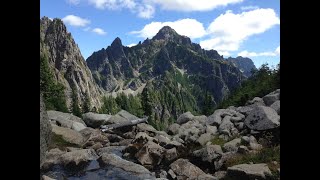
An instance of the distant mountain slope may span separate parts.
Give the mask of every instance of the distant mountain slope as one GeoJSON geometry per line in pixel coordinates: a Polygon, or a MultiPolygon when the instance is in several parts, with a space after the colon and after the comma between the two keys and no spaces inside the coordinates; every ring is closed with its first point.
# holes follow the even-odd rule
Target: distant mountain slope
{"type": "Polygon", "coordinates": [[[98,85],[110,93],[116,94],[122,92],[136,94],[148,90],[150,104],[152,105],[153,110],[151,114],[162,120],[172,117],[176,117],[187,110],[197,113],[202,111],[202,108],[209,96],[209,104],[214,106],[229,94],[230,90],[239,87],[244,77],[238,68],[231,63],[225,60],[214,50],[209,51],[201,49],[200,45],[191,42],[190,38],[179,35],[176,31],[166,25],[151,39],[146,39],[144,42],[132,47],[123,46],[120,38],[116,38],[111,45],[98,51],[93,53],[87,60],[88,67],[91,69],[93,76],[98,85]]]}
{"type": "Polygon", "coordinates": [[[226,60],[231,62],[241,70],[246,77],[250,77],[252,75],[251,72],[252,69],[257,70],[257,69],[252,60],[249,58],[239,56],[235,58],[230,57],[227,59],[226,60]]]}

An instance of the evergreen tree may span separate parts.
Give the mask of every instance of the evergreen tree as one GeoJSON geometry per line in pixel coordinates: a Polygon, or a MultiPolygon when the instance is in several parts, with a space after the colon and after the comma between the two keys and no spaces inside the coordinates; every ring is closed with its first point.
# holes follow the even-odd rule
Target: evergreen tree
{"type": "Polygon", "coordinates": [[[68,112],[68,108],[67,108],[65,96],[64,91],[64,87],[62,84],[58,83],[54,80],[54,76],[50,69],[48,59],[46,55],[41,53],[40,58],[40,91],[43,95],[44,101],[48,110],[55,110],[64,112],[68,112]]]}
{"type": "Polygon", "coordinates": [[[73,87],[72,92],[72,113],[76,116],[81,117],[82,115],[81,109],[79,107],[79,103],[76,92],[75,91],[73,87]]]}
{"type": "Polygon", "coordinates": [[[88,93],[86,93],[85,96],[85,100],[83,104],[83,108],[81,109],[83,109],[83,113],[85,113],[90,112],[91,108],[90,110],[91,105],[88,93]]]}

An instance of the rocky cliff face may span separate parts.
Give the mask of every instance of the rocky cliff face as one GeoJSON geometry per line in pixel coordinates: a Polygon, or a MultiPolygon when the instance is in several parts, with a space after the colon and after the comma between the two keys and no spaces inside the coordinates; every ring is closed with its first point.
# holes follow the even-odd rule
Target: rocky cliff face
{"type": "Polygon", "coordinates": [[[111,45],[106,48],[93,53],[87,60],[88,66],[91,70],[95,80],[99,86],[110,93],[114,94],[122,92],[136,94],[141,92],[145,88],[153,89],[160,92],[157,101],[153,105],[154,109],[158,109],[156,113],[160,118],[167,114],[177,114],[175,117],[182,112],[190,109],[194,109],[198,105],[202,106],[204,99],[203,95],[207,93],[214,97],[213,103],[217,104],[219,102],[228,95],[231,90],[239,86],[244,77],[238,68],[234,64],[224,60],[215,50],[206,51],[197,44],[191,42],[190,38],[179,35],[176,31],[166,25],[151,39],[147,39],[142,43],[130,48],[122,45],[121,40],[117,37],[111,45]],[[166,100],[160,104],[165,95],[180,97],[174,105],[166,100]],[[175,107],[182,107],[177,109],[175,107]]]}
{"type": "Polygon", "coordinates": [[[229,61],[232,63],[241,70],[246,77],[250,77],[251,75],[251,71],[252,69],[257,70],[257,69],[254,64],[252,60],[249,58],[239,56],[235,58],[230,57],[226,60],[229,61]]]}
{"type": "Polygon", "coordinates": [[[45,55],[48,59],[50,65],[54,73],[56,80],[63,84],[65,88],[65,93],[67,101],[67,106],[70,108],[72,104],[72,91],[74,91],[79,103],[80,107],[84,102],[87,97],[90,101],[91,107],[100,107],[101,105],[100,101],[101,97],[102,90],[98,87],[94,81],[91,73],[80,51],[71,34],[67,31],[66,27],[60,19],[51,20],[47,17],[43,17],[40,21],[40,54],[45,55]]]}
{"type": "Polygon", "coordinates": [[[52,128],[49,121],[48,115],[46,111],[45,105],[43,101],[41,94],[40,96],[40,168],[45,159],[45,154],[48,149],[50,143],[51,135],[52,128]]]}

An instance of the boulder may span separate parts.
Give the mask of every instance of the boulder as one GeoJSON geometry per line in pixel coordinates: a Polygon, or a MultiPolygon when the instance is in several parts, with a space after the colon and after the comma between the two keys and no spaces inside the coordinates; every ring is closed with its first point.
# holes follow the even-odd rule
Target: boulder
{"type": "Polygon", "coordinates": [[[48,176],[43,175],[42,178],[42,180],[56,180],[56,179],[48,177],[48,176]]]}
{"type": "Polygon", "coordinates": [[[223,134],[225,134],[229,136],[231,136],[231,129],[235,128],[234,127],[234,124],[229,120],[231,120],[231,116],[225,116],[222,121],[220,125],[219,126],[219,132],[223,134]]]}
{"type": "Polygon", "coordinates": [[[262,149],[264,147],[260,144],[256,143],[249,143],[249,149],[252,150],[258,151],[262,149]]]}
{"type": "Polygon", "coordinates": [[[218,180],[218,178],[208,174],[203,174],[205,175],[201,175],[197,177],[197,180],[218,180]]]}
{"type": "Polygon", "coordinates": [[[74,130],[79,131],[86,128],[87,127],[85,123],[82,119],[78,117],[73,115],[74,114],[59,112],[60,111],[55,111],[49,110],[51,111],[47,111],[49,118],[51,121],[55,122],[55,124],[62,127],[69,128],[74,130]]]}
{"type": "Polygon", "coordinates": [[[45,108],[45,104],[44,103],[41,94],[40,97],[40,167],[41,167],[45,160],[45,156],[46,152],[48,149],[51,139],[51,133],[52,129],[51,125],[49,121],[48,115],[45,108]]]}
{"type": "Polygon", "coordinates": [[[196,178],[200,176],[206,174],[199,168],[191,163],[186,159],[178,159],[170,165],[170,167],[177,177],[179,179],[198,179],[196,178]]]}
{"type": "Polygon", "coordinates": [[[178,125],[179,123],[180,125],[185,123],[193,119],[194,117],[194,115],[190,112],[189,111],[187,112],[182,114],[178,117],[177,121],[178,125]]]}
{"type": "Polygon", "coordinates": [[[271,172],[267,165],[267,164],[262,163],[260,164],[241,164],[230,167],[228,167],[227,172],[227,176],[228,178],[236,180],[237,179],[255,179],[259,180],[266,179],[271,176],[272,176],[271,172]]]}
{"type": "Polygon", "coordinates": [[[280,93],[271,93],[263,97],[263,100],[267,107],[268,106],[269,106],[275,102],[280,99],[280,93]]]}
{"type": "Polygon", "coordinates": [[[116,115],[120,115],[118,116],[122,117],[127,120],[130,121],[139,119],[139,118],[135,116],[124,110],[119,111],[116,115]]]}
{"type": "Polygon", "coordinates": [[[271,103],[270,107],[275,110],[278,114],[279,116],[280,114],[280,100],[275,101],[272,105],[271,103]]]}
{"type": "Polygon", "coordinates": [[[223,153],[220,159],[219,159],[215,161],[214,162],[214,167],[216,171],[218,170],[225,165],[225,162],[230,159],[235,157],[236,156],[236,152],[225,152],[227,153],[223,153]]]}
{"type": "Polygon", "coordinates": [[[157,142],[158,142],[158,140],[154,138],[149,136],[149,135],[144,132],[141,132],[137,133],[137,134],[133,140],[132,143],[140,143],[144,144],[150,141],[157,142]]]}
{"type": "MultiPolygon", "coordinates": [[[[108,146],[110,142],[109,143],[109,138],[106,133],[104,133],[97,129],[85,129],[79,132],[86,138],[84,145],[82,146],[85,148],[89,148],[89,147],[93,148],[93,146],[98,146],[98,144],[101,144],[100,147],[99,145],[100,149],[102,144],[102,146],[102,147],[107,146],[108,146]]],[[[99,148],[98,147],[94,147],[97,148],[99,148]]]]}
{"type": "Polygon", "coordinates": [[[214,162],[214,160],[218,159],[222,156],[223,152],[220,145],[206,145],[205,147],[199,150],[194,151],[193,154],[194,157],[201,158],[202,161],[212,163],[210,162],[214,162]]]}
{"type": "Polygon", "coordinates": [[[233,139],[233,140],[228,142],[224,144],[223,148],[228,152],[232,151],[234,152],[238,151],[238,147],[239,147],[241,143],[241,139],[239,138],[235,138],[237,139],[233,139]]]}
{"type": "Polygon", "coordinates": [[[240,116],[238,117],[242,117],[244,116],[240,113],[234,110],[230,109],[217,109],[212,115],[208,117],[207,124],[212,125],[219,126],[222,122],[222,118],[224,118],[226,116],[230,116],[230,117],[234,116],[235,117],[240,116]]]}
{"type": "Polygon", "coordinates": [[[112,116],[107,114],[99,114],[91,112],[87,112],[89,113],[86,113],[82,115],[83,119],[83,120],[87,126],[94,128],[97,128],[101,126],[102,125],[107,124],[107,123],[112,116]]]}
{"type": "Polygon", "coordinates": [[[214,176],[218,178],[219,179],[224,179],[227,173],[226,171],[218,171],[214,173],[214,176]]]}
{"type": "Polygon", "coordinates": [[[248,101],[246,104],[247,105],[258,105],[265,106],[264,100],[263,99],[259,97],[257,97],[253,98],[253,99],[248,101]]]}
{"type": "Polygon", "coordinates": [[[67,128],[60,127],[55,125],[52,125],[52,132],[58,135],[61,135],[63,139],[67,142],[78,145],[78,146],[82,146],[82,145],[84,142],[84,137],[77,131],[67,128]]]}
{"type": "Polygon", "coordinates": [[[153,138],[157,139],[157,140],[161,146],[164,146],[162,147],[166,146],[166,145],[171,143],[171,140],[168,138],[162,135],[157,135],[153,138]]]}
{"type": "Polygon", "coordinates": [[[135,128],[139,131],[137,132],[149,132],[156,133],[157,130],[152,126],[148,124],[144,123],[139,123],[141,124],[137,124],[137,128],[135,128]]]}
{"type": "Polygon", "coordinates": [[[125,146],[107,146],[109,147],[104,147],[97,150],[96,151],[99,156],[100,156],[105,153],[109,154],[113,154],[117,155],[121,157],[122,155],[122,151],[127,147],[125,146]]]}
{"type": "Polygon", "coordinates": [[[168,173],[171,177],[172,179],[176,179],[176,174],[171,170],[173,169],[169,169],[168,173]]]}
{"type": "Polygon", "coordinates": [[[52,149],[47,152],[46,151],[45,157],[46,157],[44,162],[43,163],[41,167],[41,169],[45,169],[44,170],[48,169],[54,165],[58,164],[60,163],[59,158],[65,153],[67,152],[65,151],[61,151],[61,150],[57,148],[53,148],[55,149],[52,149]]]}
{"type": "Polygon", "coordinates": [[[160,178],[165,178],[166,179],[168,174],[167,173],[165,170],[161,170],[159,174],[160,178]]]}
{"type": "Polygon", "coordinates": [[[126,119],[123,117],[117,114],[115,115],[113,115],[108,121],[108,123],[113,124],[121,124],[131,122],[127,119],[126,119]]]}
{"type": "Polygon", "coordinates": [[[206,133],[210,133],[212,135],[216,135],[218,130],[217,131],[217,127],[216,126],[206,125],[206,133]]]}
{"type": "Polygon", "coordinates": [[[139,162],[143,165],[151,166],[158,165],[159,165],[162,160],[165,149],[159,145],[151,141],[149,141],[141,148],[135,156],[139,162]]]}
{"type": "Polygon", "coordinates": [[[250,113],[246,118],[244,122],[246,126],[252,130],[259,130],[257,131],[272,129],[276,128],[280,126],[280,117],[275,110],[269,107],[263,106],[256,106],[250,113]]]}
{"type": "Polygon", "coordinates": [[[166,150],[164,157],[165,159],[165,161],[170,162],[176,159],[177,159],[178,155],[176,148],[173,148],[166,150]]]}
{"type": "Polygon", "coordinates": [[[116,168],[122,171],[122,173],[127,174],[128,174],[127,178],[132,177],[130,178],[137,179],[155,179],[155,177],[149,170],[142,166],[138,164],[134,163],[130,161],[125,160],[118,156],[114,154],[109,154],[105,153],[101,155],[101,156],[98,160],[100,163],[102,165],[116,168]]]}
{"type": "Polygon", "coordinates": [[[193,120],[196,121],[197,121],[201,124],[206,124],[206,123],[208,119],[208,117],[204,115],[200,115],[202,116],[194,116],[193,120]]]}
{"type": "Polygon", "coordinates": [[[206,134],[200,134],[202,135],[198,138],[197,142],[202,146],[203,146],[208,142],[212,140],[213,136],[213,135],[209,133],[204,133],[206,134]]]}
{"type": "Polygon", "coordinates": [[[96,154],[95,150],[91,149],[80,149],[82,150],[77,150],[69,152],[67,152],[61,155],[59,159],[60,163],[66,167],[70,167],[71,168],[83,165],[84,164],[90,162],[88,161],[96,160],[98,159],[98,155],[96,154]]]}
{"type": "Polygon", "coordinates": [[[241,154],[247,154],[249,151],[249,149],[245,146],[242,145],[238,147],[238,151],[237,152],[241,154]]]}
{"type": "Polygon", "coordinates": [[[175,135],[179,133],[179,131],[180,125],[176,123],[171,124],[168,128],[168,134],[173,135],[175,135]]]}
{"type": "Polygon", "coordinates": [[[253,109],[254,106],[242,106],[238,107],[236,111],[238,111],[240,113],[246,115],[244,116],[248,116],[253,109]]]}

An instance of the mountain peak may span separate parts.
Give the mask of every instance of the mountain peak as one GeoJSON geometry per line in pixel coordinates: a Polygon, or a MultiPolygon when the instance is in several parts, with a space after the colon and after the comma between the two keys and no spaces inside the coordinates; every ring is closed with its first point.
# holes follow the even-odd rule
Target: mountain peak
{"type": "Polygon", "coordinates": [[[112,43],[111,46],[115,47],[116,46],[122,46],[122,42],[120,38],[118,37],[116,38],[115,39],[112,43]]]}
{"type": "Polygon", "coordinates": [[[175,30],[168,26],[166,26],[162,27],[159,31],[152,39],[155,40],[168,40],[173,39],[177,36],[179,36],[177,32],[175,30]]]}

